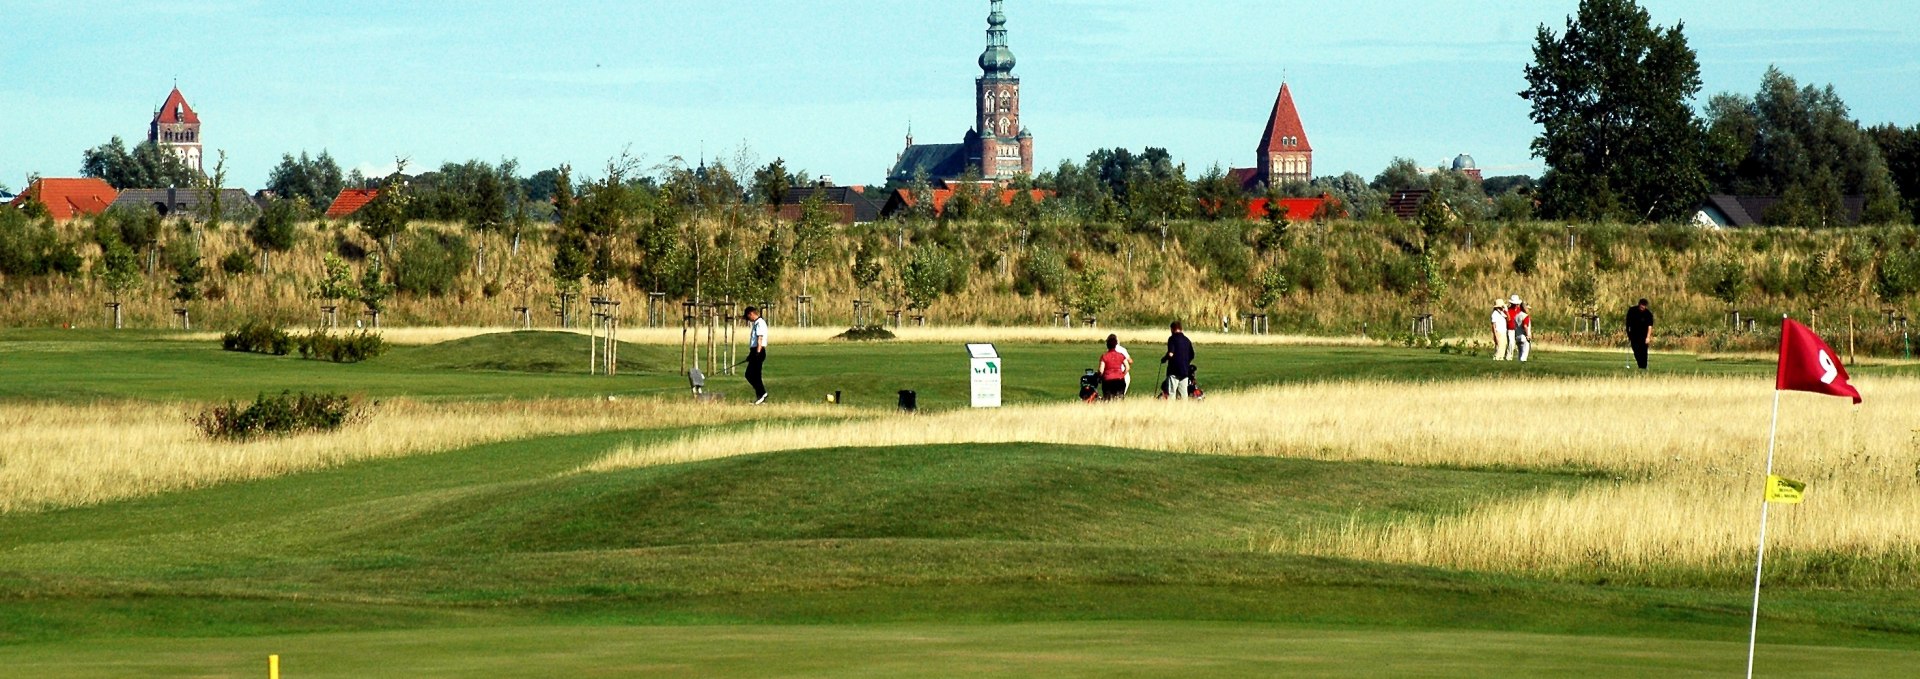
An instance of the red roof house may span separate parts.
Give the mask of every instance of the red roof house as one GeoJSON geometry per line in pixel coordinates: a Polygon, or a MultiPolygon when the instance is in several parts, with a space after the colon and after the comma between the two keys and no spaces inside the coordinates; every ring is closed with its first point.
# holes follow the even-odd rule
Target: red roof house
{"type": "Polygon", "coordinates": [[[67,221],[77,217],[97,215],[105,212],[117,197],[118,192],[103,180],[96,178],[37,179],[12,201],[11,205],[17,207],[22,206],[28,201],[37,201],[45,205],[51,217],[58,221],[67,221]]]}
{"type": "MultiPolygon", "coordinates": [[[[889,199],[882,211],[882,216],[890,217],[905,209],[914,207],[918,202],[911,189],[897,189],[889,199]]],[[[955,188],[931,189],[934,206],[935,216],[942,214],[946,205],[955,194],[955,188]]],[[[1020,190],[1004,189],[999,191],[999,200],[1002,207],[1011,206],[1020,190]]],[[[1054,192],[1045,190],[1034,189],[1027,192],[1036,203],[1046,201],[1054,196],[1054,192]]]]}
{"type": "Polygon", "coordinates": [[[350,217],[378,196],[380,190],[374,189],[343,189],[331,203],[325,217],[329,219],[344,219],[350,217]]]}

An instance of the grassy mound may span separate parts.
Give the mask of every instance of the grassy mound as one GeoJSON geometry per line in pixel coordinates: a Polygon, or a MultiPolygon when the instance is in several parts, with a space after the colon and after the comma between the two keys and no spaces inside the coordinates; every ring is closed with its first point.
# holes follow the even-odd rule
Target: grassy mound
{"type": "Polygon", "coordinates": [[[1487,498],[1568,487],[1578,481],[1551,475],[1461,471],[1264,458],[1223,458],[1087,447],[1012,444],[1004,445],[821,450],[732,458],[694,464],[565,477],[477,494],[385,529],[412,548],[533,552],[628,549],[683,545],[806,540],[963,540],[1242,549],[1266,535],[1312,527],[1450,513],[1487,498]]]}

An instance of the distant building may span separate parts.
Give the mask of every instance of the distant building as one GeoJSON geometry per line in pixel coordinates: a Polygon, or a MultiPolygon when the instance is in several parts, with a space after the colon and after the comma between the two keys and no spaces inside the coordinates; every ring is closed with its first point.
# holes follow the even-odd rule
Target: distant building
{"type": "MultiPolygon", "coordinates": [[[[1698,226],[1709,228],[1768,226],[1767,215],[1781,200],[1778,196],[1743,196],[1716,194],[1709,196],[1696,212],[1693,221],[1698,226]]],[[[1841,208],[1846,223],[1832,226],[1855,226],[1862,222],[1866,204],[1865,195],[1842,196],[1841,208]]]]}
{"type": "Polygon", "coordinates": [[[1389,194],[1385,204],[1385,212],[1402,221],[1410,222],[1417,216],[1420,205],[1433,193],[1428,189],[1398,190],[1389,194]]]}
{"type": "MultiPolygon", "coordinates": [[[[150,209],[162,217],[199,214],[211,197],[208,192],[195,189],[128,189],[120,192],[109,209],[150,209]]],[[[256,214],[257,206],[250,194],[244,189],[223,189],[221,193],[222,219],[237,221],[250,219],[256,214]]]]}
{"type": "Polygon", "coordinates": [[[1239,168],[1231,170],[1231,176],[1238,181],[1245,190],[1258,192],[1268,187],[1281,186],[1290,183],[1307,183],[1313,178],[1313,150],[1296,107],[1288,84],[1283,82],[1256,153],[1256,166],[1252,168],[1239,168]]]}
{"type": "Polygon", "coordinates": [[[353,189],[349,188],[341,191],[330,204],[325,216],[329,219],[345,219],[350,217],[375,199],[380,191],[376,189],[353,189]]]}
{"type": "Polygon", "coordinates": [[[29,201],[36,201],[43,204],[52,218],[57,221],[66,221],[82,216],[91,216],[104,213],[113,203],[119,193],[103,180],[96,178],[37,179],[9,203],[19,208],[29,201]]]}
{"type": "Polygon", "coordinates": [[[891,182],[910,182],[923,175],[930,180],[949,180],[959,178],[969,170],[977,170],[984,180],[1006,181],[1022,174],[1032,175],[1034,169],[1033,136],[1021,121],[1021,81],[1013,72],[1016,60],[1008,45],[1005,13],[1000,0],[991,0],[987,47],[977,62],[984,73],[975,83],[976,114],[973,127],[961,143],[916,145],[910,130],[906,139],[906,146],[887,176],[891,182]]]}
{"type": "Polygon", "coordinates": [[[1469,155],[1463,153],[1455,157],[1451,163],[1451,169],[1456,172],[1462,173],[1476,181],[1483,181],[1482,171],[1478,169],[1473,158],[1469,155]]]}
{"type": "MultiPolygon", "coordinates": [[[[881,217],[890,218],[918,205],[918,200],[910,189],[897,189],[889,197],[881,211],[881,217]]],[[[984,198],[995,193],[1002,207],[1011,206],[1021,191],[1013,189],[997,189],[969,184],[954,185],[960,187],[970,187],[984,198]]],[[[930,190],[935,216],[943,214],[945,208],[958,190],[970,190],[965,188],[935,188],[930,190]]],[[[1034,189],[1027,192],[1036,203],[1044,202],[1055,196],[1054,192],[1034,189]]]]}
{"type": "Polygon", "coordinates": [[[155,113],[150,126],[148,140],[167,150],[171,151],[189,167],[198,172],[204,172],[202,160],[203,154],[200,119],[176,86],[155,113]]]}
{"type": "Polygon", "coordinates": [[[783,197],[777,212],[779,218],[788,221],[796,221],[802,217],[806,203],[818,194],[826,208],[835,215],[835,223],[843,225],[871,223],[879,220],[882,205],[869,195],[864,186],[826,186],[789,189],[783,197]]]}

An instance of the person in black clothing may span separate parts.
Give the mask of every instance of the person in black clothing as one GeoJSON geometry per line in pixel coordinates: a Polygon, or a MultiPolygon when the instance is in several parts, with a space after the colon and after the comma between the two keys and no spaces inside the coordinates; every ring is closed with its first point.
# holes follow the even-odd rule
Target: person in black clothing
{"type": "Polygon", "coordinates": [[[1648,355],[1651,336],[1655,322],[1654,315],[1649,308],[1649,300],[1642,298],[1635,307],[1630,308],[1626,315],[1626,330],[1639,370],[1648,369],[1648,355]]]}
{"type": "Polygon", "coordinates": [[[1188,396],[1188,388],[1192,375],[1192,364],[1194,357],[1194,351],[1191,341],[1184,335],[1181,322],[1176,321],[1171,324],[1171,334],[1167,342],[1167,352],[1160,362],[1167,364],[1167,390],[1170,399],[1185,400],[1188,396]]]}

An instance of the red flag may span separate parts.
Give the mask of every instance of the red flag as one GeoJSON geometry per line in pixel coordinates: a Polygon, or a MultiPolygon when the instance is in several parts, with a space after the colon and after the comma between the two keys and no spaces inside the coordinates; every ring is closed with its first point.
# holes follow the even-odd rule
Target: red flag
{"type": "Polygon", "coordinates": [[[1836,357],[1835,352],[1808,327],[1790,319],[1783,319],[1782,337],[1777,372],[1776,390],[1803,391],[1852,398],[1856,405],[1862,401],[1859,391],[1849,384],[1847,372],[1836,357]]]}

